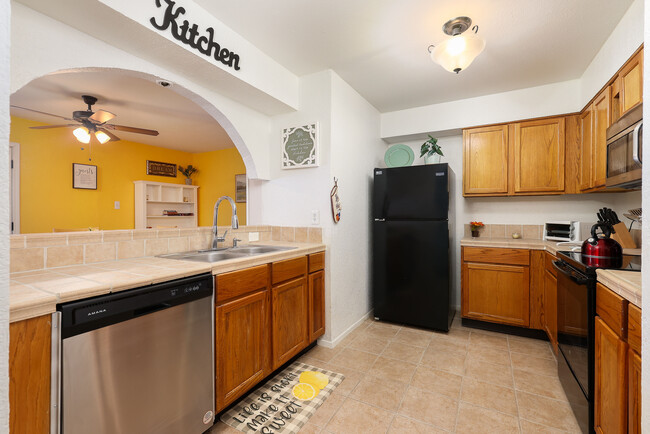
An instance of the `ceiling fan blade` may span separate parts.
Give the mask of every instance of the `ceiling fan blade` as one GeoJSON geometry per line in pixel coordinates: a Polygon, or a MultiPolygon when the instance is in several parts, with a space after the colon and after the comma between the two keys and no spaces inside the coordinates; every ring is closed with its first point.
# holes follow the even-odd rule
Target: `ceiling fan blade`
{"type": "Polygon", "coordinates": [[[33,112],[50,116],[70,121],[74,121],[74,119],[69,118],[49,113],[31,109],[19,106],[14,105],[10,105],[10,107],[19,109],[33,112]]]}
{"type": "Polygon", "coordinates": [[[110,137],[110,141],[119,141],[120,139],[120,138],[113,134],[111,132],[104,128],[99,128],[98,131],[101,131],[110,137]]]}
{"type": "Polygon", "coordinates": [[[98,111],[93,114],[93,115],[89,117],[89,121],[90,120],[99,124],[103,124],[107,122],[116,117],[116,115],[110,112],[103,110],[98,110],[98,111]]]}
{"type": "Polygon", "coordinates": [[[78,124],[68,124],[64,125],[52,125],[38,126],[34,126],[28,128],[30,129],[49,129],[56,128],[73,127],[77,127],[80,125],[78,124]]]}
{"type": "Polygon", "coordinates": [[[107,125],[103,125],[103,128],[114,130],[129,132],[133,133],[144,134],[153,136],[157,136],[159,133],[155,130],[144,129],[120,125],[109,124],[105,124],[107,125]]]}

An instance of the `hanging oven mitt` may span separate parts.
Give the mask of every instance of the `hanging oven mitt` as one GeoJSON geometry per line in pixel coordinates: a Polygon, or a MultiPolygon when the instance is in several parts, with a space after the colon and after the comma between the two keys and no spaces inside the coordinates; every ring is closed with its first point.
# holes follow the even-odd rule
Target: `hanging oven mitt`
{"type": "Polygon", "coordinates": [[[334,182],[334,186],[331,191],[330,194],[331,201],[332,215],[334,222],[337,223],[340,221],[342,208],[340,200],[338,194],[338,189],[337,180],[335,177],[334,182]]]}

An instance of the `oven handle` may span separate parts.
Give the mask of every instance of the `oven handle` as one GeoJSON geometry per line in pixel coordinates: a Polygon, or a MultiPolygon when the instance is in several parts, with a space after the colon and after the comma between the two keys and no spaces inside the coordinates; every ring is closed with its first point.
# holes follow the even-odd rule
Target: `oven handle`
{"type": "Polygon", "coordinates": [[[586,285],[589,281],[589,279],[559,261],[552,261],[553,267],[560,272],[565,275],[577,284],[580,285],[586,285]]]}
{"type": "Polygon", "coordinates": [[[640,129],[643,125],[643,121],[640,121],[636,127],[634,128],[633,135],[633,153],[632,157],[635,162],[639,164],[643,164],[639,156],[640,146],[640,139],[639,141],[640,133],[640,129]]]}

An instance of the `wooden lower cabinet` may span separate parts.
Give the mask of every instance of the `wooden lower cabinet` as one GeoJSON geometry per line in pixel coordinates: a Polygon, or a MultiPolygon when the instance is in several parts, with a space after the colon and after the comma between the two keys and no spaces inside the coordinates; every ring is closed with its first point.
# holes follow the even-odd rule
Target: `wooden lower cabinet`
{"type": "Polygon", "coordinates": [[[220,411],[256,384],[271,372],[270,362],[269,303],[269,291],[265,290],[233,300],[216,307],[216,381],[217,411],[220,411]]]}
{"type": "Polygon", "coordinates": [[[47,315],[22,321],[11,323],[9,329],[10,337],[9,360],[9,403],[10,407],[9,424],[9,433],[14,434],[34,434],[50,432],[50,402],[51,340],[51,316],[47,315]]]}
{"type": "Polygon", "coordinates": [[[557,314],[557,279],[550,271],[546,270],[544,272],[544,291],[543,308],[544,328],[551,343],[553,350],[556,354],[558,353],[557,314]]]}
{"type": "Polygon", "coordinates": [[[272,287],[272,337],[273,359],[273,369],[276,369],[288,361],[308,345],[309,341],[308,310],[309,299],[308,294],[307,277],[302,277],[279,285],[272,287]]]}
{"type": "Polygon", "coordinates": [[[324,271],[322,270],[309,274],[309,341],[312,342],[325,333],[325,294],[324,271]]]}
{"type": "Polygon", "coordinates": [[[628,433],[633,434],[641,434],[641,363],[642,361],[641,356],[630,348],[628,351],[628,433]]]}
{"type": "Polygon", "coordinates": [[[524,327],[529,327],[529,267],[526,266],[463,262],[462,269],[462,317],[524,327]]]}
{"type": "Polygon", "coordinates": [[[625,433],[627,428],[627,372],[626,365],[628,347],[626,342],[617,335],[599,316],[595,318],[595,404],[594,428],[597,433],[625,433]]]}

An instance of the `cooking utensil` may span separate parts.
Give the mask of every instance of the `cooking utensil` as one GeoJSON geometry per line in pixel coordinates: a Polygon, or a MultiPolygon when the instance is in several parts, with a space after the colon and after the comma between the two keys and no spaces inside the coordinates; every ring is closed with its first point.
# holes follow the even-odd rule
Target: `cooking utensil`
{"type": "Polygon", "coordinates": [[[593,225],[591,229],[591,237],[584,241],[581,248],[582,261],[589,266],[594,266],[602,268],[620,267],[622,263],[622,256],[623,250],[620,243],[610,237],[611,232],[609,223],[600,222],[593,225]],[[597,234],[598,227],[602,232],[602,237],[597,234]]]}

